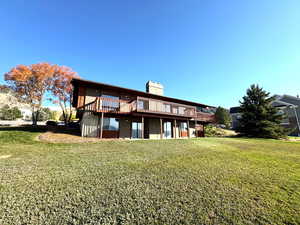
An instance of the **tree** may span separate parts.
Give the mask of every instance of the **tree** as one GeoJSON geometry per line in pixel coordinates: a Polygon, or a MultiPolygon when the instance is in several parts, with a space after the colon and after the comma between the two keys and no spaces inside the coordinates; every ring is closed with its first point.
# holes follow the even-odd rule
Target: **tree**
{"type": "Polygon", "coordinates": [[[20,110],[16,107],[11,108],[7,105],[3,106],[0,110],[0,119],[5,120],[15,120],[19,118],[22,118],[22,114],[20,110]]]}
{"type": "Polygon", "coordinates": [[[231,117],[229,111],[227,109],[220,107],[218,107],[215,113],[216,122],[219,124],[221,124],[225,125],[227,129],[230,128],[231,124],[231,117]]]}
{"type": "Polygon", "coordinates": [[[19,65],[14,68],[9,72],[5,74],[5,79],[9,85],[10,88],[15,91],[19,100],[30,105],[32,112],[32,119],[33,125],[36,125],[41,108],[45,93],[49,90],[49,86],[51,85],[51,80],[56,70],[57,66],[46,63],[38,63],[27,66],[25,65],[19,65]]]}
{"type": "Polygon", "coordinates": [[[51,91],[54,98],[53,97],[52,101],[57,104],[61,107],[63,119],[66,125],[70,122],[73,113],[72,108],[73,87],[71,83],[71,80],[76,77],[78,77],[77,73],[72,70],[71,68],[64,66],[57,66],[56,70],[52,79],[51,91]]]}
{"type": "Polygon", "coordinates": [[[286,136],[287,130],[280,126],[283,116],[279,114],[277,109],[270,104],[274,99],[274,97],[269,97],[270,93],[265,91],[257,85],[252,85],[248,90],[247,88],[247,93],[240,102],[240,107],[241,117],[237,131],[244,135],[251,137],[274,138],[280,138],[286,136]]]}

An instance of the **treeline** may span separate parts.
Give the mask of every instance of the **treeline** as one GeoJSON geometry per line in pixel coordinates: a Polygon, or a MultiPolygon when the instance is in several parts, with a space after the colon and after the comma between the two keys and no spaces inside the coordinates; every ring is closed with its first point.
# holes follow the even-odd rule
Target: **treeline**
{"type": "MultiPolygon", "coordinates": [[[[22,112],[17,106],[11,107],[8,105],[4,105],[4,106],[0,108],[0,120],[8,120],[12,121],[14,120],[21,119],[29,121],[33,120],[32,119],[32,115],[23,115],[22,112]]],[[[45,107],[43,109],[42,107],[37,118],[37,121],[45,121],[49,120],[60,121],[64,121],[64,118],[62,112],[50,110],[52,109],[45,107]]]]}

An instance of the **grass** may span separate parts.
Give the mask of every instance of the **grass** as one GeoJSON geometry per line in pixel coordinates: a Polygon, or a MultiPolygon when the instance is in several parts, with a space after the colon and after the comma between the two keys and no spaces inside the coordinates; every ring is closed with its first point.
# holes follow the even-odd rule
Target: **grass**
{"type": "Polygon", "coordinates": [[[287,138],[292,141],[300,141],[300,137],[290,136],[287,138]]]}
{"type": "Polygon", "coordinates": [[[184,140],[135,141],[108,141],[97,143],[65,144],[54,144],[38,142],[35,138],[42,130],[35,132],[24,129],[16,129],[12,130],[0,128],[0,224],[164,224],[300,224],[300,143],[275,140],[244,139],[238,138],[208,138],[184,140]]]}

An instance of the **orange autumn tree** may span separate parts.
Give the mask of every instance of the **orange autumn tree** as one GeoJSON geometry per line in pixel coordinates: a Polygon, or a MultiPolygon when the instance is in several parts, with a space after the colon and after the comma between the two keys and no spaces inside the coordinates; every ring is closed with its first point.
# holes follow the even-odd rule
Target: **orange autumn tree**
{"type": "Polygon", "coordinates": [[[52,78],[54,75],[57,67],[48,63],[38,63],[27,66],[25,65],[19,65],[15,67],[10,71],[4,75],[9,87],[16,92],[16,96],[23,102],[28,104],[31,106],[32,114],[32,119],[33,125],[36,125],[42,105],[44,98],[45,94],[49,89],[52,82],[52,78]]]}
{"type": "Polygon", "coordinates": [[[65,124],[68,124],[71,120],[73,112],[72,110],[72,106],[73,88],[71,82],[72,79],[76,77],[78,78],[79,77],[76,72],[74,72],[71,68],[64,66],[56,66],[56,68],[53,78],[52,76],[52,81],[51,86],[49,90],[51,91],[53,97],[52,101],[60,106],[62,111],[65,124]]]}

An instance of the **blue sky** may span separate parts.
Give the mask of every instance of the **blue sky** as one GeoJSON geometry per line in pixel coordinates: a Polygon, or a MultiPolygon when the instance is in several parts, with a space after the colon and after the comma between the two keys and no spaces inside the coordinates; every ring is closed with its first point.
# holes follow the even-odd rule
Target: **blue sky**
{"type": "Polygon", "coordinates": [[[30,64],[44,61],[72,67],[82,78],[140,90],[144,90],[147,80],[160,81],[165,87],[165,95],[196,101],[212,105],[228,107],[235,106],[244,94],[247,87],[254,83],[258,83],[273,94],[286,94],[295,95],[300,93],[300,0],[254,0],[248,1],[214,0],[209,1],[193,0],[116,0],[103,1],[97,0],[77,1],[51,0],[11,0],[1,2],[0,13],[0,83],[3,83],[3,74],[18,64],[30,64]]]}

